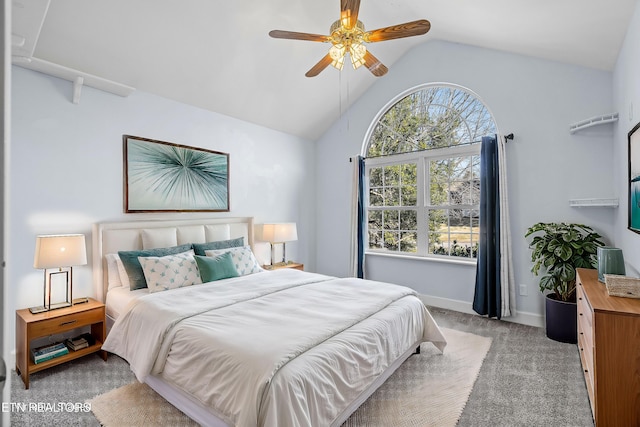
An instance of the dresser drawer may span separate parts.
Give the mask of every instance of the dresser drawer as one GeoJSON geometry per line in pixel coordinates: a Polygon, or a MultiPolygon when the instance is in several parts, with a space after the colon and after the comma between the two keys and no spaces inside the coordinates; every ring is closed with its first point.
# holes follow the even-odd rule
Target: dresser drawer
{"type": "Polygon", "coordinates": [[[577,303],[578,321],[583,320],[585,326],[591,331],[593,324],[593,310],[589,302],[587,297],[585,296],[583,287],[579,282],[578,284],[576,294],[577,299],[577,303]]]}
{"type": "Polygon", "coordinates": [[[592,387],[594,382],[594,353],[593,342],[589,340],[592,334],[584,333],[580,331],[580,328],[578,328],[578,346],[580,354],[580,357],[585,376],[589,378],[592,387]]]}
{"type": "Polygon", "coordinates": [[[589,305],[587,300],[583,299],[582,300],[578,299],[577,310],[578,315],[577,320],[578,338],[582,338],[585,343],[589,348],[593,347],[594,340],[593,333],[593,313],[591,308],[589,305]]]}
{"type": "Polygon", "coordinates": [[[54,318],[41,320],[36,322],[33,322],[28,325],[29,331],[29,336],[38,337],[50,335],[77,328],[83,326],[104,321],[104,307],[98,307],[100,308],[91,309],[76,313],[54,318]]]}

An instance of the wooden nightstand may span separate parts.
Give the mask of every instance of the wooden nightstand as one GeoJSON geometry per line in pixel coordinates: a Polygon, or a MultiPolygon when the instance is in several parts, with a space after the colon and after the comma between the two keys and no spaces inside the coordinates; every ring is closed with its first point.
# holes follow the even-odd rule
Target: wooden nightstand
{"type": "Polygon", "coordinates": [[[89,297],[89,302],[69,307],[36,314],[32,314],[28,309],[16,310],[16,372],[22,377],[26,390],[29,386],[29,374],[34,373],[92,353],[99,352],[103,360],[107,361],[107,353],[100,348],[106,337],[105,305],[89,297]],[[71,351],[65,355],[36,364],[32,360],[30,352],[31,342],[35,339],[59,334],[82,326],[91,326],[91,334],[96,340],[95,344],[81,350],[71,351]]]}
{"type": "Polygon", "coordinates": [[[297,269],[298,270],[304,271],[304,264],[292,262],[288,262],[290,263],[282,264],[268,265],[264,265],[263,268],[267,270],[275,270],[285,268],[297,269]]]}

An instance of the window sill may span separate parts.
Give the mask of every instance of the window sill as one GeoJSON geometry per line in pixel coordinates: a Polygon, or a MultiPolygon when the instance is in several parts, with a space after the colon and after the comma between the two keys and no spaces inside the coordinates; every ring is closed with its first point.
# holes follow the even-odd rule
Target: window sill
{"type": "Polygon", "coordinates": [[[442,263],[462,265],[476,267],[476,260],[471,260],[461,259],[450,257],[438,257],[434,256],[428,257],[394,253],[377,252],[371,251],[366,251],[364,255],[368,256],[381,257],[396,258],[413,260],[422,261],[442,263]]]}

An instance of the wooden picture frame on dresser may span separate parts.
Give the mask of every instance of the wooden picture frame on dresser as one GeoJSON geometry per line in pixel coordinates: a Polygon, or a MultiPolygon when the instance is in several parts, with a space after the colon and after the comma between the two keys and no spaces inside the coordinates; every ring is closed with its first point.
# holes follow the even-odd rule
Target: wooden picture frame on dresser
{"type": "Polygon", "coordinates": [[[577,269],[577,303],[578,345],[593,416],[596,426],[640,426],[640,299],[608,296],[605,284],[599,282],[597,270],[587,269],[577,269]]]}

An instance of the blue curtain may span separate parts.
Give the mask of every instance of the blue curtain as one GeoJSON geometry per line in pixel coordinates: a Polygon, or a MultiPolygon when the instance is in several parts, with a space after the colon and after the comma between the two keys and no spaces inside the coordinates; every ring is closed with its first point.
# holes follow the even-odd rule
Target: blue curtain
{"type": "Polygon", "coordinates": [[[501,315],[500,251],[500,203],[498,149],[497,136],[482,138],[480,165],[480,229],[479,248],[477,259],[475,290],[473,308],[479,314],[500,319],[501,315]]]}
{"type": "Polygon", "coordinates": [[[359,278],[364,278],[364,268],[365,234],[367,231],[365,220],[366,219],[364,201],[365,199],[364,194],[365,184],[364,186],[365,172],[365,162],[364,157],[358,155],[356,159],[358,168],[357,211],[357,258],[356,262],[357,276],[359,278]]]}

